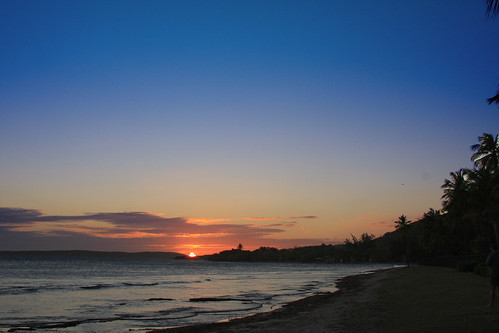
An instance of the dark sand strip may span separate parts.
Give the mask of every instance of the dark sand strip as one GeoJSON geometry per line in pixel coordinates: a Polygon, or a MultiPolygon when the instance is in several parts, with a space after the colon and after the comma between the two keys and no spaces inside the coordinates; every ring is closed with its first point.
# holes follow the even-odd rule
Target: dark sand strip
{"type": "Polygon", "coordinates": [[[471,273],[463,273],[446,268],[419,266],[381,271],[371,274],[346,277],[338,283],[339,291],[310,297],[290,303],[281,309],[223,323],[205,324],[155,331],[172,333],[217,332],[239,333],[260,332],[338,332],[342,333],[377,332],[499,332],[499,307],[487,308],[488,298],[488,279],[471,273]]]}

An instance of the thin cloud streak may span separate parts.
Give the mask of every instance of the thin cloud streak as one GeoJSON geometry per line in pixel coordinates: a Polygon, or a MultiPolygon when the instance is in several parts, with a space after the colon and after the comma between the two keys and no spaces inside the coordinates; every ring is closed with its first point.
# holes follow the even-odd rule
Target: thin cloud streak
{"type": "Polygon", "coordinates": [[[300,219],[317,219],[317,216],[299,216],[297,217],[247,217],[242,219],[245,220],[253,220],[262,221],[277,220],[281,220],[300,219]]]}
{"type": "Polygon", "coordinates": [[[208,218],[189,218],[188,217],[187,222],[191,223],[202,224],[210,224],[214,223],[231,221],[231,219],[223,218],[212,219],[208,218]]]}
{"type": "Polygon", "coordinates": [[[377,222],[373,222],[365,223],[365,225],[371,227],[371,230],[373,227],[375,231],[378,230],[381,232],[386,232],[390,231],[394,229],[394,226],[393,222],[384,221],[381,221],[377,222]]]}
{"type": "Polygon", "coordinates": [[[262,227],[294,227],[296,224],[296,222],[289,222],[285,223],[278,223],[272,224],[262,225],[262,227]]]}

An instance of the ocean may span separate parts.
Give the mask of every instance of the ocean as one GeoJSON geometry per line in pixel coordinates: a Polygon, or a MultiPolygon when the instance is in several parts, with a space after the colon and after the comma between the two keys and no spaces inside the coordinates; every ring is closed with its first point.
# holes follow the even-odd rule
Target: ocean
{"type": "Polygon", "coordinates": [[[289,302],[319,293],[336,291],[335,282],[345,276],[364,273],[369,271],[394,267],[388,264],[330,264],[215,262],[201,260],[183,260],[133,257],[37,256],[14,254],[0,255],[0,332],[12,331],[19,332],[31,331],[98,332],[125,332],[134,331],[143,332],[151,329],[181,326],[205,322],[216,322],[272,310],[280,307],[289,302]]]}

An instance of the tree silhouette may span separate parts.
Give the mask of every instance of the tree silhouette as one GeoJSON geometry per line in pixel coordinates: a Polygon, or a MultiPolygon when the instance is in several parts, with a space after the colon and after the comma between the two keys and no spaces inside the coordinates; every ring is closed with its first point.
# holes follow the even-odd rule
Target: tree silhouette
{"type": "Polygon", "coordinates": [[[499,151],[499,144],[498,135],[495,136],[485,133],[479,138],[480,144],[475,144],[470,148],[475,152],[472,157],[475,165],[475,170],[469,174],[470,180],[471,202],[474,215],[481,220],[491,224],[493,228],[496,243],[499,244],[499,151]]]}
{"type": "Polygon", "coordinates": [[[349,250],[350,257],[350,261],[369,261],[372,248],[376,245],[374,241],[375,237],[373,234],[363,233],[360,238],[360,239],[355,236],[351,233],[351,240],[346,238],[345,243],[346,248],[349,250]]]}
{"type": "Polygon", "coordinates": [[[469,187],[468,178],[469,170],[465,169],[461,169],[458,171],[450,173],[451,179],[445,179],[444,184],[440,187],[445,191],[441,198],[443,201],[443,207],[445,211],[452,214],[456,213],[457,214],[461,213],[467,206],[468,189],[469,187]]]}
{"type": "Polygon", "coordinates": [[[474,163],[476,168],[483,169],[493,172],[496,171],[499,165],[499,146],[498,135],[494,136],[491,134],[484,133],[483,135],[478,138],[480,143],[471,146],[472,151],[475,151],[471,158],[474,163]]]}
{"type": "Polygon", "coordinates": [[[444,209],[453,220],[452,227],[465,230],[469,227],[464,224],[474,221],[477,224],[479,229],[491,230],[490,225],[494,231],[492,236],[490,231],[487,236],[489,239],[494,238],[499,245],[499,147],[498,136],[485,133],[478,138],[480,142],[470,147],[474,153],[471,158],[475,165],[474,170],[466,169],[462,169],[456,172],[451,172],[451,178],[446,180],[442,186],[444,193],[442,197],[444,209]]]}
{"type": "Polygon", "coordinates": [[[448,242],[448,229],[444,222],[441,211],[430,208],[428,212],[424,213],[423,218],[419,219],[422,224],[422,228],[420,238],[421,245],[432,255],[441,255],[447,252],[448,249],[446,245],[448,242]]]}
{"type": "Polygon", "coordinates": [[[403,235],[403,242],[404,256],[407,264],[409,267],[409,244],[407,232],[411,223],[413,222],[409,221],[405,215],[401,215],[395,222],[394,221],[396,230],[401,230],[403,235]]]}
{"type": "Polygon", "coordinates": [[[411,222],[412,221],[408,221],[406,216],[405,215],[401,215],[394,223],[395,223],[395,228],[398,229],[402,229],[402,230],[407,228],[411,222]]]}

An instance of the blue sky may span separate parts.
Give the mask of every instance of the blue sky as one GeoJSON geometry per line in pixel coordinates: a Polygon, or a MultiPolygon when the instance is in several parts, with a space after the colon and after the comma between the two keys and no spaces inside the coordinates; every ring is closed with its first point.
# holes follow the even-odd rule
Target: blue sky
{"type": "MultiPolygon", "coordinates": [[[[51,234],[51,227],[35,219],[22,231],[6,217],[0,229],[5,240],[3,249],[66,248],[83,237],[100,241],[98,247],[82,241],[78,247],[127,250],[157,249],[208,252],[237,245],[243,238],[249,248],[262,245],[281,247],[342,241],[352,233],[370,232],[379,235],[394,228],[392,222],[403,213],[415,220],[430,208],[440,209],[441,184],[451,171],[471,166],[469,148],[483,132],[498,133],[499,110],[484,101],[495,94],[499,80],[499,20],[486,20],[485,3],[466,1],[366,1],[360,4],[346,1],[1,1],[0,6],[0,161],[0,206],[53,216],[53,226],[67,216],[65,227],[73,230],[78,217],[88,216],[86,232],[81,229],[65,236],[51,234]],[[124,227],[113,219],[91,220],[100,214],[163,214],[165,226],[177,217],[198,231],[190,237],[145,236],[138,233],[117,239],[98,233],[89,226],[104,222],[107,229],[124,227]],[[278,230],[245,239],[247,228],[264,228],[270,221],[279,221],[278,230]],[[243,233],[206,234],[198,226],[215,222],[218,233],[236,224],[243,233]],[[292,218],[314,215],[313,219],[292,218]]],[[[134,233],[152,229],[146,223],[138,221],[134,233]]]]}

